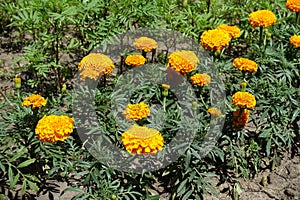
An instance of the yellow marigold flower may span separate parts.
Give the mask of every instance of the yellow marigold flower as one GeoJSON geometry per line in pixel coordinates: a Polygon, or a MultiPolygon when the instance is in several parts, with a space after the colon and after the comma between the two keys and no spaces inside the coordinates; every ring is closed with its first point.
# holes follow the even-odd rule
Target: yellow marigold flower
{"type": "Polygon", "coordinates": [[[193,51],[181,50],[183,51],[176,51],[171,54],[170,55],[168,58],[168,66],[175,70],[176,71],[184,75],[189,72],[193,71],[196,67],[199,61],[198,57],[196,55],[193,51]]]}
{"type": "Polygon", "coordinates": [[[239,28],[236,26],[229,26],[225,24],[223,24],[219,25],[216,29],[223,30],[227,32],[231,38],[236,38],[240,37],[241,32],[239,28]]]}
{"type": "Polygon", "coordinates": [[[192,84],[197,85],[201,87],[201,86],[208,85],[211,81],[211,77],[209,75],[205,74],[201,74],[197,73],[190,77],[190,79],[192,83],[192,84]]]}
{"type": "Polygon", "coordinates": [[[150,109],[148,105],[143,102],[141,102],[137,104],[128,104],[126,109],[125,109],[123,113],[128,121],[131,119],[132,120],[139,120],[147,117],[150,116],[150,109]]]}
{"type": "Polygon", "coordinates": [[[125,62],[128,66],[129,65],[136,67],[142,65],[146,62],[146,59],[141,55],[130,55],[126,57],[125,62]]]}
{"type": "Polygon", "coordinates": [[[201,36],[200,41],[201,39],[201,44],[205,49],[215,51],[220,51],[224,49],[224,48],[228,46],[231,39],[227,31],[226,31],[219,29],[215,29],[213,30],[209,30],[204,32],[201,36]]]}
{"type": "Polygon", "coordinates": [[[300,1],[298,0],[287,0],[286,5],[286,6],[290,11],[295,12],[300,12],[300,1]]]}
{"type": "Polygon", "coordinates": [[[249,116],[249,110],[245,109],[241,110],[239,109],[233,112],[233,126],[238,129],[245,127],[248,122],[249,116]]]}
{"type": "Polygon", "coordinates": [[[146,127],[147,126],[139,126],[135,124],[134,123],[127,131],[122,134],[122,142],[128,152],[132,154],[147,154],[156,153],[162,149],[164,145],[164,140],[160,132],[155,129],[146,127]]]}
{"type": "Polygon", "coordinates": [[[99,53],[92,53],[84,57],[78,65],[78,68],[80,72],[81,80],[85,80],[87,77],[91,79],[97,80],[99,76],[105,75],[109,75],[112,72],[114,68],[114,64],[112,60],[107,56],[103,54],[99,53]]]}
{"type": "Polygon", "coordinates": [[[63,141],[73,132],[74,126],[74,120],[71,118],[67,116],[63,116],[49,115],[50,116],[45,116],[41,119],[39,120],[37,125],[35,129],[35,133],[38,138],[43,142],[52,142],[63,141]]]}
{"type": "Polygon", "coordinates": [[[217,117],[221,116],[222,113],[221,113],[220,109],[213,107],[212,107],[207,110],[208,114],[209,112],[211,116],[217,117]]]}
{"type": "Polygon", "coordinates": [[[294,47],[295,48],[299,48],[300,46],[300,35],[295,35],[290,37],[290,42],[294,47]]]}
{"type": "Polygon", "coordinates": [[[31,96],[24,98],[23,103],[22,101],[22,106],[27,107],[32,106],[32,109],[37,108],[41,108],[41,107],[46,105],[47,102],[45,98],[38,94],[32,94],[31,96]]]}
{"type": "Polygon", "coordinates": [[[250,23],[253,28],[260,27],[264,27],[264,28],[268,27],[272,25],[276,22],[276,17],[272,11],[266,10],[260,10],[258,11],[253,12],[249,15],[248,19],[250,23]]]}
{"type": "Polygon", "coordinates": [[[238,91],[240,92],[236,92],[232,97],[232,101],[233,105],[235,105],[241,108],[246,108],[253,109],[256,105],[256,103],[255,96],[248,92],[244,92],[238,91]]]}
{"type": "Polygon", "coordinates": [[[237,58],[233,60],[233,66],[238,69],[242,71],[251,72],[256,72],[258,67],[257,63],[253,61],[246,58],[237,58]]]}
{"type": "Polygon", "coordinates": [[[157,42],[153,39],[146,37],[141,37],[137,39],[136,39],[134,43],[134,46],[138,49],[142,51],[147,52],[151,51],[152,49],[156,49],[158,46],[157,42]]]}

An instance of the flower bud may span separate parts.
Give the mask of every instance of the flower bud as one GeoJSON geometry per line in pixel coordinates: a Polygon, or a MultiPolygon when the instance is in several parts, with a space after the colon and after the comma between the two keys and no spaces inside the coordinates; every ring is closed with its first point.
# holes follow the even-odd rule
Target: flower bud
{"type": "Polygon", "coordinates": [[[192,104],[192,108],[193,110],[197,110],[198,103],[195,101],[193,101],[192,104]]]}
{"type": "Polygon", "coordinates": [[[21,87],[21,78],[17,77],[15,79],[14,77],[15,87],[16,89],[20,89],[21,87]]]}
{"type": "Polygon", "coordinates": [[[168,91],[170,87],[170,85],[164,84],[162,84],[162,90],[163,88],[162,95],[165,97],[169,96],[168,95],[168,91]]]}
{"type": "Polygon", "coordinates": [[[247,84],[247,82],[241,82],[240,85],[241,88],[244,89],[246,88],[247,84]]]}

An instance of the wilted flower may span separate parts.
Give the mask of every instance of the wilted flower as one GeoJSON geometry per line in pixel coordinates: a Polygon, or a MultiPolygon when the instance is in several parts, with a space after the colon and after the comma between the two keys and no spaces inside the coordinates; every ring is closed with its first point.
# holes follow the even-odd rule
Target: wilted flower
{"type": "Polygon", "coordinates": [[[84,57],[78,65],[78,70],[79,68],[81,80],[85,80],[87,77],[91,79],[97,80],[99,76],[108,75],[112,72],[114,68],[114,64],[112,60],[107,56],[103,54],[99,53],[92,53],[84,57]]]}
{"type": "Polygon", "coordinates": [[[37,125],[35,129],[35,133],[38,138],[43,142],[52,142],[63,141],[73,132],[74,126],[74,120],[71,118],[67,116],[63,116],[49,115],[50,116],[45,116],[41,119],[39,120],[37,125]]]}
{"type": "Polygon", "coordinates": [[[141,37],[137,39],[136,39],[134,43],[134,46],[138,49],[142,51],[147,52],[151,51],[152,49],[156,49],[158,46],[157,42],[153,39],[146,37],[141,37]]]}
{"type": "Polygon", "coordinates": [[[286,5],[286,6],[290,11],[295,12],[300,12],[300,1],[298,0],[287,0],[286,5]]]}
{"type": "Polygon", "coordinates": [[[242,71],[251,72],[256,72],[258,67],[257,63],[253,61],[246,58],[237,58],[233,60],[233,66],[238,69],[242,71]]]}
{"type": "Polygon", "coordinates": [[[150,116],[150,109],[148,105],[143,102],[141,102],[137,104],[128,104],[126,108],[123,113],[128,121],[131,119],[136,121],[147,117],[150,116]]]}
{"type": "Polygon", "coordinates": [[[122,134],[122,142],[128,152],[132,154],[151,154],[156,153],[162,149],[164,145],[164,140],[160,132],[155,129],[146,127],[147,126],[139,126],[135,124],[134,123],[127,131],[122,134]]]}
{"type": "Polygon", "coordinates": [[[211,77],[209,75],[205,74],[201,74],[197,73],[190,77],[190,79],[192,83],[192,84],[197,85],[201,87],[201,86],[208,85],[211,81],[211,77]]]}
{"type": "Polygon", "coordinates": [[[41,107],[46,105],[47,102],[45,98],[38,94],[33,94],[30,96],[25,98],[22,103],[22,106],[27,107],[32,106],[32,109],[37,108],[41,108],[41,107]]]}
{"type": "Polygon", "coordinates": [[[222,112],[221,114],[221,110],[215,107],[212,107],[208,109],[207,112],[210,113],[211,116],[217,117],[221,116],[222,112]]]}
{"type": "Polygon", "coordinates": [[[300,46],[300,35],[295,35],[290,37],[290,42],[294,47],[295,48],[299,48],[300,46]]]}
{"type": "Polygon", "coordinates": [[[231,38],[236,38],[240,37],[240,29],[236,26],[229,26],[225,24],[223,24],[219,25],[216,29],[223,30],[227,32],[231,38]]]}
{"type": "Polygon", "coordinates": [[[255,107],[256,105],[256,103],[255,96],[248,92],[244,92],[238,91],[240,92],[236,92],[232,97],[232,103],[237,106],[241,108],[247,108],[251,109],[255,107]]]}
{"type": "Polygon", "coordinates": [[[276,22],[276,17],[272,11],[266,10],[261,10],[253,12],[249,15],[248,19],[253,28],[260,27],[264,27],[264,28],[268,27],[272,25],[276,22]]]}
{"type": "Polygon", "coordinates": [[[128,66],[129,65],[136,67],[142,65],[146,62],[146,59],[141,55],[130,55],[126,57],[125,62],[128,66]]]}
{"type": "Polygon", "coordinates": [[[194,70],[196,67],[199,61],[198,57],[196,55],[193,51],[181,50],[183,51],[176,51],[171,54],[170,55],[168,58],[169,59],[168,64],[168,66],[172,68],[176,71],[184,75],[194,70]]]}
{"type": "Polygon", "coordinates": [[[220,51],[222,50],[229,45],[230,39],[228,32],[220,29],[215,29],[213,30],[209,30],[204,32],[201,36],[201,44],[205,49],[215,51],[220,51]]]}
{"type": "Polygon", "coordinates": [[[245,109],[239,109],[233,112],[233,126],[238,129],[245,127],[248,122],[249,116],[249,110],[245,109]]]}

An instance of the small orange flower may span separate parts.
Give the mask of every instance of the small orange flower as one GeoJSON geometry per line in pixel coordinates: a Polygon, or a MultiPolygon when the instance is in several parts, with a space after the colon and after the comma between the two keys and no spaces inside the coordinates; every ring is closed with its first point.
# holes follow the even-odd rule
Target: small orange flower
{"type": "Polygon", "coordinates": [[[215,29],[213,30],[209,30],[204,32],[201,36],[201,45],[207,50],[216,51],[220,51],[224,49],[224,48],[228,46],[231,39],[227,31],[226,31],[219,29],[215,29]]]}
{"type": "Polygon", "coordinates": [[[99,53],[92,53],[84,57],[78,65],[78,70],[79,68],[81,80],[85,80],[87,78],[97,80],[99,76],[108,75],[112,72],[114,68],[114,64],[112,60],[107,56],[103,54],[99,53]]]}
{"type": "Polygon", "coordinates": [[[208,85],[211,81],[211,77],[209,75],[205,74],[201,74],[197,73],[190,77],[190,79],[192,83],[192,84],[197,85],[201,87],[201,86],[208,85]]]}
{"type": "Polygon", "coordinates": [[[216,29],[223,30],[227,32],[231,38],[236,38],[240,37],[241,32],[239,28],[236,26],[229,26],[225,24],[223,24],[219,25],[216,29]]]}
{"type": "Polygon", "coordinates": [[[23,102],[22,101],[22,106],[27,107],[32,106],[32,109],[37,108],[42,108],[40,107],[45,106],[47,102],[45,98],[38,94],[33,94],[30,96],[25,98],[23,102]]]}
{"type": "Polygon", "coordinates": [[[222,114],[220,109],[213,107],[210,108],[206,111],[211,114],[210,115],[214,117],[218,117],[222,115],[220,114],[222,114]]]}
{"type": "Polygon", "coordinates": [[[300,1],[298,0],[287,0],[286,5],[287,8],[292,12],[300,12],[300,1]]]}
{"type": "Polygon", "coordinates": [[[248,92],[244,92],[238,91],[240,92],[236,92],[232,97],[232,101],[233,105],[235,105],[241,108],[246,108],[253,109],[256,105],[256,103],[255,96],[248,92]]]}
{"type": "Polygon", "coordinates": [[[141,102],[137,104],[128,104],[126,109],[125,109],[123,113],[125,116],[126,120],[134,120],[136,121],[147,117],[150,116],[150,109],[148,105],[143,102],[141,102]]]}
{"type": "Polygon", "coordinates": [[[128,66],[129,65],[136,67],[142,65],[146,62],[146,59],[141,55],[130,55],[126,57],[125,62],[128,66]]]}
{"type": "Polygon", "coordinates": [[[248,122],[249,116],[249,110],[245,109],[239,109],[233,112],[233,126],[238,129],[244,128],[248,122]]]}
{"type": "Polygon", "coordinates": [[[294,47],[295,48],[299,48],[300,46],[300,35],[295,35],[290,37],[290,42],[294,47]]]}
{"type": "Polygon", "coordinates": [[[35,133],[38,138],[39,138],[41,142],[52,142],[63,141],[73,132],[74,126],[74,120],[71,118],[67,116],[63,116],[49,115],[50,116],[45,116],[41,119],[39,121],[35,129],[35,133]]]}
{"type": "Polygon", "coordinates": [[[134,43],[134,46],[141,51],[148,52],[152,50],[157,48],[158,46],[157,42],[153,39],[146,37],[141,37],[137,39],[136,39],[134,43]]]}
{"type": "Polygon", "coordinates": [[[194,70],[196,67],[199,61],[199,60],[196,55],[193,51],[181,50],[183,51],[176,51],[171,54],[170,55],[168,58],[168,66],[172,68],[176,71],[184,75],[194,70]]]}
{"type": "Polygon", "coordinates": [[[164,145],[164,140],[160,132],[155,129],[146,127],[147,126],[139,126],[135,124],[134,123],[127,131],[122,134],[122,142],[128,152],[132,154],[151,154],[156,153],[162,149],[164,145]]]}
{"type": "Polygon", "coordinates": [[[248,19],[250,23],[253,28],[260,27],[264,27],[264,28],[268,27],[272,25],[276,22],[276,17],[272,11],[266,10],[260,10],[258,11],[253,12],[249,15],[248,19]]]}
{"type": "Polygon", "coordinates": [[[246,58],[237,58],[233,60],[233,66],[238,69],[242,71],[251,72],[256,72],[258,67],[257,63],[253,61],[246,58]]]}

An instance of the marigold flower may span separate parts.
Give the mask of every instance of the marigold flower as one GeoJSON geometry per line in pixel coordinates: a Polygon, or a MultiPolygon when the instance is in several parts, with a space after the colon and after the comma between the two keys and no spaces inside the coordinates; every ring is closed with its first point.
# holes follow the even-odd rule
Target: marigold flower
{"type": "Polygon", "coordinates": [[[248,122],[249,116],[249,110],[245,109],[239,109],[233,112],[233,126],[238,129],[245,127],[248,122]]]}
{"type": "Polygon", "coordinates": [[[300,35],[295,35],[290,37],[290,42],[294,47],[295,48],[299,48],[300,46],[300,35]]]}
{"type": "Polygon", "coordinates": [[[91,79],[97,80],[99,76],[105,75],[109,75],[113,70],[114,68],[114,64],[112,60],[107,56],[103,54],[99,53],[92,53],[84,57],[78,65],[78,70],[79,68],[81,80],[85,80],[87,77],[91,79]]]}
{"type": "Polygon", "coordinates": [[[134,46],[141,51],[148,52],[152,50],[152,49],[156,49],[158,46],[157,42],[153,39],[146,37],[139,37],[141,38],[136,39],[134,43],[134,46]]]}
{"type": "Polygon", "coordinates": [[[287,0],[286,5],[286,6],[290,11],[295,12],[300,12],[300,1],[298,0],[287,0]]]}
{"type": "Polygon", "coordinates": [[[201,44],[205,49],[215,51],[220,51],[224,49],[224,48],[228,46],[231,39],[228,32],[220,29],[216,29],[212,30],[209,30],[204,32],[201,36],[200,41],[201,39],[201,44]]]}
{"type": "Polygon", "coordinates": [[[196,67],[199,61],[198,57],[196,55],[193,51],[181,50],[183,51],[176,51],[171,54],[170,55],[168,58],[168,66],[175,70],[176,71],[184,75],[194,70],[196,67]]]}
{"type": "Polygon", "coordinates": [[[37,108],[41,108],[41,107],[46,105],[47,102],[45,98],[38,94],[32,94],[31,96],[24,98],[23,103],[22,101],[22,106],[27,107],[32,106],[32,109],[37,108]]]}
{"type": "Polygon", "coordinates": [[[142,65],[146,62],[146,59],[141,55],[130,55],[126,57],[125,62],[128,66],[129,65],[136,67],[142,65]]]}
{"type": "Polygon", "coordinates": [[[264,27],[264,28],[268,27],[272,25],[276,22],[276,17],[272,11],[266,10],[260,10],[258,11],[253,12],[249,15],[248,19],[250,23],[253,28],[260,27],[264,27]]]}
{"type": "Polygon", "coordinates": [[[227,32],[231,38],[236,38],[240,37],[241,32],[239,28],[236,26],[229,26],[225,24],[223,24],[219,25],[216,29],[223,30],[227,32]]]}
{"type": "Polygon", "coordinates": [[[35,129],[35,133],[38,138],[43,142],[52,142],[63,141],[73,132],[74,126],[74,120],[71,118],[67,116],[63,116],[49,115],[50,116],[45,116],[41,119],[39,120],[37,125],[35,129]]]}
{"type": "Polygon", "coordinates": [[[143,102],[141,102],[137,104],[128,104],[126,108],[123,113],[125,116],[126,120],[134,120],[136,121],[147,117],[150,116],[150,110],[149,106],[145,103],[143,102]]]}
{"type": "Polygon", "coordinates": [[[253,109],[256,105],[256,103],[255,96],[248,92],[244,92],[238,91],[240,92],[236,92],[232,97],[232,101],[233,105],[235,105],[241,108],[246,108],[253,109]]]}
{"type": "Polygon", "coordinates": [[[190,77],[190,79],[192,83],[192,84],[197,85],[201,87],[201,86],[208,85],[211,81],[211,77],[209,75],[205,74],[201,74],[197,73],[190,77]]]}
{"type": "Polygon", "coordinates": [[[151,154],[156,153],[162,149],[164,145],[164,140],[160,132],[155,129],[146,127],[147,126],[139,126],[135,124],[134,123],[127,131],[122,134],[122,142],[128,152],[132,154],[151,154]]]}
{"type": "Polygon", "coordinates": [[[257,63],[253,61],[246,58],[237,58],[233,60],[233,66],[238,69],[242,71],[251,72],[256,72],[258,67],[257,63]]]}
{"type": "Polygon", "coordinates": [[[215,107],[212,107],[208,109],[207,112],[210,113],[211,116],[217,117],[221,116],[222,112],[221,114],[221,110],[215,107]]]}

